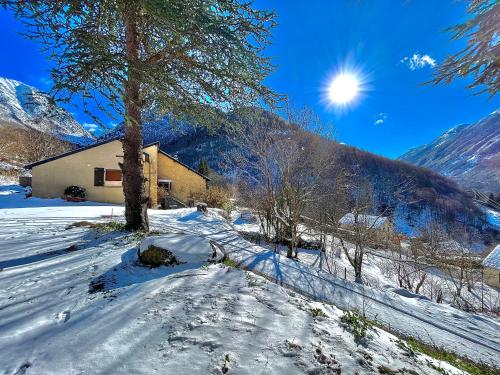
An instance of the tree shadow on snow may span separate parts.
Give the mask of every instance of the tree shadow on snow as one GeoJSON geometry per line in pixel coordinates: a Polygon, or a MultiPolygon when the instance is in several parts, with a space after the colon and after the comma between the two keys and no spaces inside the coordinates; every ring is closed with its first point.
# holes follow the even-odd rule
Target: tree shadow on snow
{"type": "MultiPolygon", "coordinates": [[[[96,232],[92,231],[87,231],[77,242],[59,249],[31,255],[24,257],[0,261],[0,270],[13,267],[29,265],[30,264],[47,260],[75,252],[80,252],[101,242],[109,241],[120,236],[123,233],[117,232],[111,232],[96,238],[96,232]]],[[[36,241],[32,244],[36,246],[36,241]]]]}

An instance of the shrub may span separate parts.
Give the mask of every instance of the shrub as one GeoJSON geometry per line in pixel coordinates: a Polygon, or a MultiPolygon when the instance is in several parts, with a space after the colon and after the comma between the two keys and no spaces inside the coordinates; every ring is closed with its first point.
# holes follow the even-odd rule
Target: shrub
{"type": "Polygon", "coordinates": [[[126,224],[124,223],[119,222],[115,221],[107,221],[109,222],[105,222],[92,224],[89,226],[99,232],[107,233],[117,231],[124,231],[125,229],[126,224]]]}
{"type": "Polygon", "coordinates": [[[346,326],[350,329],[353,334],[356,341],[361,340],[367,337],[367,332],[373,325],[369,320],[361,315],[355,311],[345,311],[340,320],[346,326]]]}
{"type": "Polygon", "coordinates": [[[176,258],[172,252],[166,249],[160,248],[151,244],[146,250],[141,253],[139,251],[139,258],[140,262],[146,265],[153,267],[158,267],[162,265],[176,265],[181,264],[176,258]]]}
{"type": "Polygon", "coordinates": [[[169,192],[168,189],[164,186],[159,186],[157,190],[157,196],[158,202],[162,202],[163,201],[169,196],[169,192]]]}
{"type": "Polygon", "coordinates": [[[325,312],[320,308],[312,308],[311,311],[312,316],[316,318],[317,317],[325,317],[327,316],[325,312]]]}
{"type": "Polygon", "coordinates": [[[77,186],[68,186],[64,191],[64,195],[66,196],[78,198],[85,198],[86,194],[86,192],[85,188],[77,186]]]}
{"type": "Polygon", "coordinates": [[[228,267],[235,268],[239,268],[240,266],[237,262],[231,259],[227,256],[224,256],[223,261],[222,263],[226,266],[228,267]]]}
{"type": "Polygon", "coordinates": [[[218,186],[213,186],[208,189],[203,198],[208,207],[217,208],[227,210],[230,205],[230,194],[228,190],[222,187],[218,186]]]}

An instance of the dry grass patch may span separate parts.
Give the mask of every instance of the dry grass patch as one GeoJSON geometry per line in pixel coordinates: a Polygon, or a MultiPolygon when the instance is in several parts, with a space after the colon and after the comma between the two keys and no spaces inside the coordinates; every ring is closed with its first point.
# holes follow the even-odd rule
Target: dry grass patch
{"type": "Polygon", "coordinates": [[[150,245],[145,251],[138,253],[139,260],[143,264],[152,267],[158,267],[164,265],[170,266],[179,265],[180,263],[171,251],[152,245],[150,245]]]}

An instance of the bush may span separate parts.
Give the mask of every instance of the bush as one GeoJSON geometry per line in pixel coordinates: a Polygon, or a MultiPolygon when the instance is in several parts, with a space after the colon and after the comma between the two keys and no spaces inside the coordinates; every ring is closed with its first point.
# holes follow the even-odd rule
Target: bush
{"type": "Polygon", "coordinates": [[[325,312],[320,308],[312,308],[311,311],[312,316],[316,318],[317,317],[325,317],[327,316],[325,312]]]}
{"type": "Polygon", "coordinates": [[[226,266],[229,267],[234,268],[238,268],[241,266],[237,262],[231,259],[227,256],[224,256],[222,263],[226,266]]]}
{"type": "Polygon", "coordinates": [[[224,209],[225,211],[230,205],[230,194],[228,190],[222,187],[218,186],[213,186],[208,189],[203,198],[208,207],[224,209]]]}
{"type": "Polygon", "coordinates": [[[107,233],[117,231],[124,231],[125,229],[126,224],[124,223],[119,222],[115,221],[107,221],[109,222],[105,222],[92,224],[89,226],[99,232],[107,233]]]}
{"type": "Polygon", "coordinates": [[[68,186],[64,191],[64,195],[66,196],[78,198],[85,198],[86,194],[86,192],[85,188],[77,186],[68,186]]]}
{"type": "Polygon", "coordinates": [[[345,311],[340,320],[346,326],[350,329],[354,336],[356,341],[362,340],[367,337],[367,331],[374,325],[370,321],[355,311],[345,311]]]}
{"type": "Polygon", "coordinates": [[[164,186],[159,186],[157,190],[157,196],[158,202],[162,202],[169,196],[169,192],[167,188],[164,186]]]}

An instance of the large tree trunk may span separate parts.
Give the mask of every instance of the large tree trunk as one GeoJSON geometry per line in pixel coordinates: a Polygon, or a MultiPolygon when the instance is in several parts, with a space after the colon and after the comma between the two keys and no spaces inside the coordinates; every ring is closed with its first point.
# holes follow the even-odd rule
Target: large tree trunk
{"type": "Polygon", "coordinates": [[[140,96],[140,86],[138,74],[135,66],[139,57],[139,49],[138,36],[135,11],[130,10],[125,19],[126,25],[126,51],[129,67],[127,81],[125,85],[125,118],[126,122],[124,139],[122,143],[124,155],[123,166],[123,188],[125,199],[125,208],[126,228],[130,230],[148,230],[149,226],[147,214],[147,203],[148,199],[144,190],[144,179],[142,149],[142,132],[140,96]]]}

